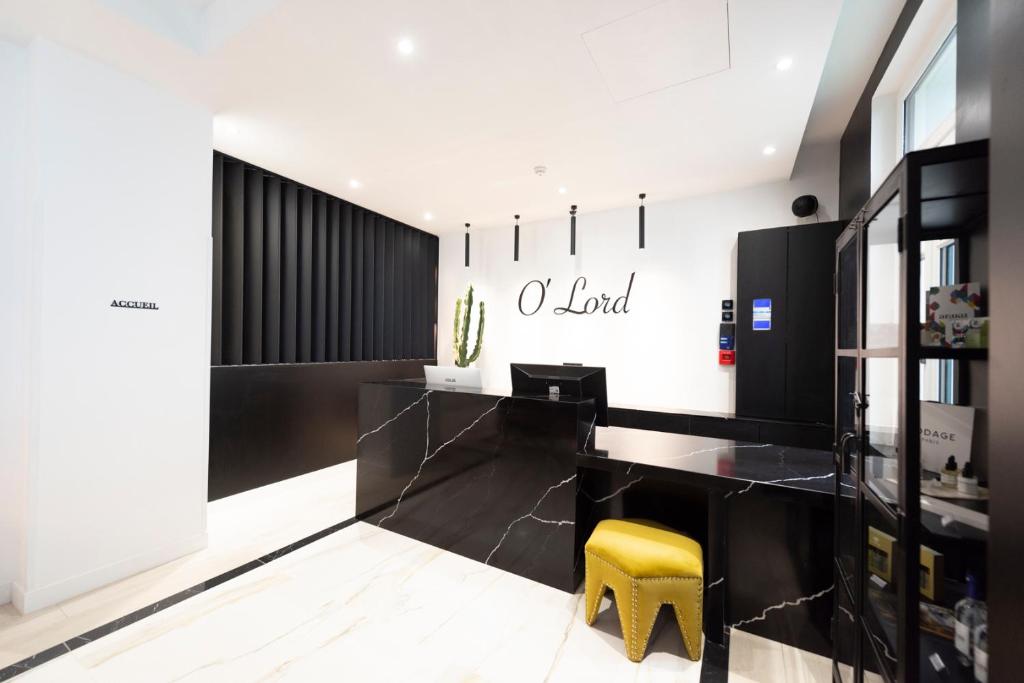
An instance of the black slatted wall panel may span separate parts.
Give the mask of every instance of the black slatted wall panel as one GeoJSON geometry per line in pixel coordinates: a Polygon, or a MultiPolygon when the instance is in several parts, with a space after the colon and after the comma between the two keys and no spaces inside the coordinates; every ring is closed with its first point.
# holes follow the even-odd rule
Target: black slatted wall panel
{"type": "Polygon", "coordinates": [[[282,228],[282,241],[283,245],[281,269],[282,273],[281,334],[281,362],[292,363],[297,362],[298,295],[298,186],[287,182],[283,185],[282,228]]]}
{"type": "Polygon", "coordinates": [[[341,266],[339,248],[340,220],[338,199],[330,198],[328,205],[328,227],[326,265],[328,271],[326,291],[327,298],[326,303],[327,328],[326,351],[326,360],[330,362],[338,360],[340,346],[339,341],[339,307],[340,285],[339,271],[341,266]]]}
{"type": "Polygon", "coordinates": [[[212,223],[213,242],[212,293],[212,319],[214,323],[211,330],[211,365],[222,365],[223,335],[223,256],[224,236],[223,232],[224,206],[223,199],[224,195],[223,158],[219,155],[215,155],[213,168],[212,223]]]}
{"type": "Polygon", "coordinates": [[[365,260],[363,243],[364,239],[364,210],[354,208],[352,260],[352,326],[351,337],[352,351],[351,360],[363,360],[363,275],[365,260]]]}
{"type": "Polygon", "coordinates": [[[437,237],[215,151],[213,162],[213,285],[211,365],[417,359],[435,358],[438,241],[437,237]]]}
{"type": "Polygon", "coordinates": [[[313,194],[311,188],[301,187],[299,193],[299,295],[297,340],[298,352],[298,362],[312,362],[312,336],[313,316],[312,299],[313,277],[313,194]]]}
{"type": "Polygon", "coordinates": [[[281,184],[280,179],[275,177],[264,178],[263,198],[264,231],[263,268],[264,279],[263,296],[263,355],[261,363],[281,363],[282,271],[281,265],[282,251],[282,234],[281,229],[282,219],[281,184]]]}
{"type": "Polygon", "coordinates": [[[243,363],[243,248],[244,244],[243,233],[244,167],[240,164],[224,164],[223,190],[224,200],[222,262],[223,285],[222,306],[222,321],[216,321],[222,328],[223,341],[222,352],[222,365],[237,365],[243,363]]]}
{"type": "Polygon", "coordinates": [[[340,252],[341,268],[340,275],[341,279],[340,314],[340,349],[339,360],[352,360],[353,276],[353,210],[351,204],[343,203],[341,207],[341,239],[340,252]]]}
{"type": "Polygon", "coordinates": [[[366,211],[364,215],[363,230],[363,254],[364,258],[363,271],[363,293],[362,360],[374,360],[374,341],[373,337],[375,313],[374,307],[375,273],[375,264],[376,216],[366,211]]]}
{"type": "Polygon", "coordinates": [[[263,320],[263,245],[264,241],[263,220],[263,181],[262,174],[258,169],[249,168],[245,169],[244,197],[244,229],[243,233],[244,247],[243,280],[243,364],[257,364],[262,362],[263,320]]]}

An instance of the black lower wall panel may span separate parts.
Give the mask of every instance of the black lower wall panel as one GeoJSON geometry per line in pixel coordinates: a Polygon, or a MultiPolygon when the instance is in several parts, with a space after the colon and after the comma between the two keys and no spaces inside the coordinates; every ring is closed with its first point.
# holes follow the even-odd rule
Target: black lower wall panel
{"type": "Polygon", "coordinates": [[[208,499],[213,500],[354,459],[356,454],[358,389],[360,382],[423,377],[423,366],[437,363],[431,359],[384,362],[352,362],[211,367],[211,413],[208,499]]]}
{"type": "Polygon", "coordinates": [[[828,451],[832,449],[833,431],[830,424],[739,417],[725,414],[671,413],[633,408],[609,406],[609,424],[614,426],[682,434],[689,434],[742,441],[815,449],[828,451]]]}

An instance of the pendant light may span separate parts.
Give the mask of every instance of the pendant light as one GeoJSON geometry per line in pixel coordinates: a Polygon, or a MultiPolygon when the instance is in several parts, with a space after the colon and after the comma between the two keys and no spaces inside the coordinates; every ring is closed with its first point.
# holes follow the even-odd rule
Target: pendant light
{"type": "Polygon", "coordinates": [[[470,223],[466,222],[465,225],[466,230],[465,237],[465,266],[467,269],[470,265],[470,235],[469,233],[470,223]]]}
{"type": "Polygon", "coordinates": [[[645,192],[638,195],[640,199],[639,214],[639,249],[645,249],[645,208],[643,203],[646,196],[645,192]]]}
{"type": "Polygon", "coordinates": [[[576,251],[576,219],[577,205],[571,205],[570,210],[570,255],[575,255],[576,251]]]}
{"type": "Polygon", "coordinates": [[[514,217],[515,218],[514,233],[514,261],[519,262],[519,251],[520,229],[518,222],[520,217],[517,213],[514,217]]]}

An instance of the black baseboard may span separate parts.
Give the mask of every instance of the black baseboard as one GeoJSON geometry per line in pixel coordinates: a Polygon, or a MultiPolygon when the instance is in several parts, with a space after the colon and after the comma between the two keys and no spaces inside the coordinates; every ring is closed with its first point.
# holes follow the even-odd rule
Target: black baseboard
{"type": "Polygon", "coordinates": [[[616,426],[744,441],[823,450],[832,450],[833,430],[832,425],[756,418],[747,418],[723,414],[668,412],[609,406],[609,424],[616,426]]]}
{"type": "Polygon", "coordinates": [[[423,377],[423,364],[436,364],[430,360],[419,360],[225,366],[211,368],[211,411],[208,499],[213,500],[354,459],[356,455],[358,386],[362,382],[380,380],[423,377]]]}

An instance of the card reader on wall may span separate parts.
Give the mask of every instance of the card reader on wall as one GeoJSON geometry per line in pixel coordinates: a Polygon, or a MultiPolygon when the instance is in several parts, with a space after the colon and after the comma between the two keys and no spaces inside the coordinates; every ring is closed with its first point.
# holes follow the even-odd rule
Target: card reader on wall
{"type": "Polygon", "coordinates": [[[735,346],[735,323],[720,323],[720,333],[719,350],[734,350],[735,346]]]}

